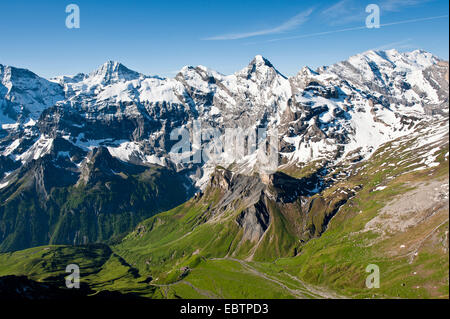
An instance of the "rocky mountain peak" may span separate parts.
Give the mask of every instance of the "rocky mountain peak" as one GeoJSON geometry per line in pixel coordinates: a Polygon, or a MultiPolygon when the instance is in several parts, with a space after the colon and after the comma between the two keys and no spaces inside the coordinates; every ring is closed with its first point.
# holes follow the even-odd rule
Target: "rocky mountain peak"
{"type": "Polygon", "coordinates": [[[256,66],[258,67],[264,65],[268,67],[274,67],[270,61],[261,55],[256,55],[253,59],[249,64],[249,66],[256,66]]]}
{"type": "Polygon", "coordinates": [[[3,65],[0,64],[0,78],[2,78],[2,82],[5,83],[8,81],[23,80],[23,78],[33,79],[38,77],[36,74],[26,69],[19,68],[3,65]]]}
{"type": "MultiPolygon", "coordinates": [[[[202,66],[183,68],[175,78],[161,79],[145,76],[129,69],[119,62],[109,61],[87,76],[81,75],[63,81],[65,94],[60,101],[41,87],[49,81],[42,79],[36,82],[36,89],[9,90],[7,86],[0,86],[0,107],[4,114],[20,114],[22,105],[28,108],[33,105],[31,98],[44,108],[35,124],[19,125],[4,121],[0,112],[1,132],[6,138],[0,145],[0,155],[14,154],[16,160],[25,161],[42,156],[45,139],[39,138],[43,135],[62,136],[67,140],[51,153],[63,159],[68,158],[79,166],[78,158],[86,159],[88,151],[100,145],[109,147],[95,152],[108,163],[108,155],[121,159],[121,163],[171,165],[169,133],[173,128],[187,126],[194,120],[199,120],[215,129],[261,127],[279,127],[280,163],[305,163],[319,159],[335,161],[354,151],[360,152],[363,157],[369,156],[380,144],[409,132],[415,122],[429,115],[448,114],[448,65],[442,63],[424,67],[436,60],[431,54],[418,51],[403,53],[388,51],[368,51],[316,72],[305,66],[296,76],[287,79],[281,75],[265,57],[258,55],[242,70],[230,75],[224,75],[202,66]],[[17,129],[23,142],[18,143],[16,136],[10,134],[17,129]],[[371,128],[370,136],[365,133],[367,126],[371,128]],[[66,143],[73,143],[77,148],[70,148],[66,143]],[[404,116],[411,120],[405,125],[404,116]],[[2,104],[4,96],[8,102],[2,104]],[[74,160],[73,154],[80,155],[74,160]]],[[[259,167],[252,154],[247,154],[238,160],[238,173],[258,171],[259,167]]],[[[205,169],[204,173],[192,175],[192,181],[200,188],[205,187],[211,171],[205,169]]],[[[58,83],[50,82],[45,88],[63,88],[58,83]]],[[[24,76],[21,84],[31,86],[29,78],[24,76]]],[[[218,163],[226,168],[227,163],[218,163]]]]}
{"type": "MultiPolygon", "coordinates": [[[[384,143],[398,141],[406,136],[417,137],[418,131],[437,128],[434,119],[445,117],[447,125],[441,132],[448,133],[448,63],[434,63],[431,54],[418,52],[405,53],[372,51],[315,72],[305,66],[296,77],[285,79],[266,58],[257,55],[242,71],[229,75],[224,75],[204,67],[187,68],[174,78],[162,80],[141,75],[116,62],[109,61],[88,76],[65,78],[59,84],[42,79],[25,71],[16,81],[0,84],[0,110],[11,112],[36,106],[36,111],[42,111],[36,121],[27,123],[4,121],[0,111],[0,201],[9,225],[18,225],[17,220],[30,221],[29,216],[41,214],[38,225],[43,225],[35,239],[26,239],[30,226],[26,224],[0,231],[0,238],[16,238],[12,241],[0,241],[0,249],[21,248],[48,243],[49,236],[57,243],[83,243],[101,241],[126,232],[138,222],[156,213],[178,206],[194,191],[203,190],[196,200],[208,203],[208,208],[202,206],[199,220],[228,218],[247,241],[259,243],[263,237],[283,245],[286,232],[304,241],[321,234],[340,207],[353,193],[337,189],[321,199],[323,191],[348,179],[348,175],[358,171],[384,143]],[[171,148],[182,136],[170,137],[180,126],[189,132],[201,134],[201,149],[207,151],[211,140],[205,134],[216,130],[225,143],[227,128],[249,128],[244,137],[233,142],[234,146],[244,145],[244,152],[223,151],[227,156],[211,161],[176,163],[170,155],[171,148]],[[260,133],[259,128],[279,130],[273,136],[278,139],[278,166],[273,174],[263,175],[265,162],[258,157],[264,152],[264,143],[259,143],[257,150],[251,145],[266,133],[260,133]],[[51,88],[59,89],[63,94],[59,101],[51,88]],[[194,128],[193,120],[201,122],[201,130],[194,128]],[[49,210],[61,212],[60,217],[48,214],[49,210]],[[112,231],[110,225],[118,224],[120,229],[112,231]],[[279,224],[289,225],[275,231],[279,224]],[[231,220],[227,212],[236,213],[231,220]],[[213,206],[207,200],[214,196],[213,206]],[[26,207],[21,203],[36,203],[26,207]]],[[[439,165],[435,154],[424,155],[423,166],[439,165]]],[[[432,138],[423,140],[422,145],[431,144],[432,138]]],[[[259,255],[249,253],[250,259],[259,255]]],[[[192,155],[193,149],[184,153],[192,155]]]]}
{"type": "Polygon", "coordinates": [[[102,146],[99,147],[94,149],[89,155],[89,162],[93,164],[93,166],[100,167],[106,166],[110,166],[111,162],[115,160],[114,159],[106,147],[102,146]]]}
{"type": "Polygon", "coordinates": [[[295,93],[299,92],[301,90],[305,89],[305,88],[312,80],[320,74],[307,66],[304,66],[297,74],[289,79],[293,88],[295,93]]]}
{"type": "Polygon", "coordinates": [[[82,182],[93,185],[99,181],[104,181],[114,176],[120,165],[117,159],[113,158],[106,147],[101,146],[101,147],[96,148],[90,153],[89,153],[81,171],[81,175],[80,179],[78,183],[82,182]]]}
{"type": "Polygon", "coordinates": [[[210,187],[217,188],[219,188],[225,191],[229,190],[231,182],[232,177],[233,175],[231,171],[224,169],[220,168],[216,168],[211,177],[210,182],[210,187]]]}
{"type": "Polygon", "coordinates": [[[318,73],[310,68],[311,67],[305,66],[298,72],[297,76],[316,76],[320,74],[318,73]]]}
{"type": "Polygon", "coordinates": [[[277,75],[278,75],[286,79],[286,77],[279,72],[268,59],[265,58],[261,55],[256,55],[247,66],[237,74],[241,76],[245,76],[248,79],[256,79],[256,78],[260,79],[272,78],[277,75]]]}
{"type": "Polygon", "coordinates": [[[26,69],[12,67],[8,66],[0,65],[0,123],[4,119],[9,123],[11,120],[23,122],[31,118],[36,120],[44,109],[51,106],[64,98],[64,94],[62,86],[56,83],[47,80],[26,69]]]}
{"type": "Polygon", "coordinates": [[[112,156],[107,147],[103,146],[99,146],[91,151],[86,157],[86,161],[81,164],[81,176],[78,183],[83,182],[87,184],[93,185],[99,182],[103,183],[110,180],[121,179],[121,174],[138,174],[143,172],[146,168],[145,166],[135,165],[131,163],[124,162],[115,157],[112,156]]]}
{"type": "Polygon", "coordinates": [[[122,64],[116,61],[107,61],[95,71],[89,74],[89,78],[94,78],[103,84],[109,84],[117,82],[134,80],[140,78],[141,74],[135,71],[129,69],[122,64]]]}

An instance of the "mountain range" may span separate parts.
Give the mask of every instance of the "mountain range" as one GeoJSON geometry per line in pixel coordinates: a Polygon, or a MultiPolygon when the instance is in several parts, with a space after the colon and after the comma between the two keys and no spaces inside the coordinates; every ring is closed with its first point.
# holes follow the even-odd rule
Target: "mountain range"
{"type": "MultiPolygon", "coordinates": [[[[117,291],[149,297],[271,297],[384,297],[448,297],[448,169],[449,63],[425,51],[401,52],[390,50],[364,52],[341,62],[314,70],[305,66],[293,77],[285,77],[265,58],[257,54],[244,69],[227,76],[203,66],[181,68],[174,78],[144,75],[111,60],[90,73],[44,79],[28,70],[0,65],[0,253],[0,275],[26,275],[35,280],[54,281],[62,276],[64,263],[73,256],[88,270],[86,281],[94,291],[117,291]],[[185,129],[193,141],[196,122],[204,129],[220,133],[219,140],[225,145],[224,131],[235,128],[251,133],[263,128],[276,132],[277,162],[275,170],[268,173],[255,148],[248,147],[247,153],[221,151],[218,156],[193,160],[212,140],[208,135],[182,155],[190,160],[175,161],[172,152],[179,139],[176,130],[185,129]],[[364,288],[365,265],[377,262],[384,266],[387,285],[376,293],[364,288]],[[238,280],[245,274],[252,278],[246,285],[238,280]]],[[[242,144],[251,145],[248,135],[242,144]]]]}

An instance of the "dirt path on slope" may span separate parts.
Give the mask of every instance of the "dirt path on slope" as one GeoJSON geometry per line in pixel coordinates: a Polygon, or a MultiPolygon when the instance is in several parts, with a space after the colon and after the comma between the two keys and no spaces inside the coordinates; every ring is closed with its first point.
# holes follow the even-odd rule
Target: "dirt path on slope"
{"type": "Polygon", "coordinates": [[[305,283],[296,277],[289,274],[285,272],[290,278],[296,281],[305,288],[304,290],[300,289],[294,289],[287,287],[284,283],[279,280],[259,271],[246,262],[246,261],[233,258],[226,257],[224,258],[212,258],[209,260],[229,260],[234,261],[239,263],[248,271],[254,274],[278,285],[287,291],[294,296],[299,299],[319,298],[330,299],[342,299],[346,297],[344,297],[332,292],[328,291],[323,288],[315,287],[311,285],[305,283]]]}
{"type": "MultiPolygon", "coordinates": [[[[274,283],[290,293],[293,296],[298,299],[324,298],[325,299],[345,299],[346,297],[339,295],[324,288],[307,284],[291,274],[285,272],[285,274],[293,280],[299,283],[305,289],[294,289],[290,288],[280,280],[261,272],[252,266],[246,261],[228,257],[222,258],[211,258],[207,260],[227,260],[237,262],[247,271],[270,282],[274,283]]],[[[198,288],[186,280],[182,280],[168,284],[155,284],[150,283],[151,286],[159,287],[161,290],[165,298],[168,298],[168,289],[172,286],[182,283],[189,286],[201,295],[211,299],[220,299],[222,298],[209,291],[198,288]]]]}
{"type": "Polygon", "coordinates": [[[167,295],[169,287],[179,284],[185,284],[192,288],[193,289],[199,294],[204,296],[210,299],[221,299],[220,297],[214,294],[209,291],[201,289],[196,287],[191,283],[185,280],[181,280],[170,284],[152,284],[150,283],[151,286],[153,286],[157,287],[161,289],[166,299],[168,299],[167,295]]]}

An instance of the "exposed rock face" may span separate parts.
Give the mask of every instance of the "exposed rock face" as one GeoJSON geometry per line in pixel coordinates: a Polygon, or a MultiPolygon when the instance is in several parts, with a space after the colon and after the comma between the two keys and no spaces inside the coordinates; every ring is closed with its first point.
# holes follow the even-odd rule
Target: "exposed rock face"
{"type": "Polygon", "coordinates": [[[19,163],[15,162],[9,157],[3,156],[4,155],[0,156],[0,181],[5,175],[5,173],[12,171],[13,171],[19,167],[20,165],[19,163]]]}
{"type": "MultiPolygon", "coordinates": [[[[192,131],[192,121],[199,120],[203,126],[219,130],[222,134],[226,128],[237,127],[242,129],[262,127],[277,128],[279,137],[280,163],[308,162],[319,159],[334,161],[359,148],[362,158],[369,155],[380,143],[411,131],[416,123],[427,116],[448,116],[448,64],[423,51],[403,53],[392,51],[369,51],[352,57],[345,61],[313,71],[306,66],[295,76],[288,79],[277,71],[269,61],[261,56],[256,56],[246,67],[232,75],[226,76],[202,66],[184,68],[172,79],[144,75],[128,69],[120,63],[109,61],[90,74],[81,74],[71,77],[59,77],[49,81],[40,78],[29,71],[2,66],[2,84],[4,88],[1,92],[3,115],[21,123],[30,117],[38,121],[27,126],[8,128],[0,142],[0,155],[20,157],[25,151],[44,153],[32,145],[44,137],[52,139],[60,137],[85,150],[101,145],[110,148],[111,154],[125,161],[140,164],[154,163],[174,167],[190,176],[197,187],[204,187],[210,170],[207,163],[172,164],[168,154],[177,141],[170,138],[171,130],[184,126],[192,131]],[[24,120],[18,121],[17,108],[12,101],[18,105],[34,105],[36,112],[22,110],[24,120]],[[372,139],[363,138],[365,127],[370,127],[372,139]],[[6,109],[17,114],[11,117],[6,109]]],[[[258,164],[253,161],[251,153],[243,157],[234,158],[236,170],[242,172],[258,170],[258,164]]]]}
{"type": "MultiPolygon", "coordinates": [[[[366,159],[383,143],[412,133],[420,122],[448,118],[448,64],[423,50],[403,53],[393,51],[369,51],[328,67],[322,67],[314,71],[305,67],[294,77],[286,78],[265,58],[257,56],[243,69],[231,75],[223,75],[203,66],[185,67],[172,79],[149,76],[130,70],[120,63],[109,61],[92,73],[59,77],[48,81],[27,70],[0,65],[0,199],[0,219],[16,209],[11,206],[14,192],[38,195],[32,205],[40,207],[42,215],[51,208],[45,202],[56,193],[63,197],[74,188],[85,187],[112,191],[116,182],[136,188],[135,178],[146,176],[152,168],[158,167],[156,177],[178,182],[178,187],[150,188],[159,192],[152,200],[159,199],[163,188],[168,193],[166,198],[180,198],[211,185],[220,189],[225,194],[221,202],[222,209],[248,209],[241,219],[241,226],[250,225],[249,238],[258,238],[267,227],[263,205],[269,214],[268,201],[283,205],[294,205],[299,197],[312,195],[327,186],[321,176],[340,161],[351,157],[355,162],[366,159]],[[293,181],[279,173],[262,179],[254,175],[265,168],[255,157],[260,148],[242,155],[226,154],[215,162],[209,159],[196,163],[180,163],[173,161],[169,153],[180,137],[170,135],[175,128],[185,127],[193,140],[193,121],[199,121],[203,127],[223,134],[227,128],[252,129],[265,128],[277,130],[279,168],[296,165],[303,166],[320,161],[322,171],[307,179],[293,181]],[[232,170],[214,180],[208,185],[209,177],[218,164],[232,170]],[[243,198],[245,203],[238,207],[236,198],[243,198]]],[[[61,235],[62,240],[79,243],[94,240],[101,235],[91,230],[82,235],[83,221],[66,228],[74,233],[61,235]]],[[[14,232],[15,220],[9,217],[0,228],[1,241],[14,232]]],[[[91,214],[113,210],[112,204],[88,206],[91,214]]],[[[25,239],[20,245],[32,242],[44,243],[50,239],[47,230],[44,238],[25,239]]],[[[130,215],[137,216],[131,206],[120,204],[130,215]]],[[[67,209],[67,216],[77,216],[81,211],[67,209]]],[[[205,137],[200,145],[203,150],[210,141],[205,137]]],[[[153,205],[156,211],[168,206],[166,202],[163,206],[153,205]]],[[[59,202],[52,210],[62,209],[59,202]]],[[[248,146],[249,138],[242,142],[248,146]]]]}
{"type": "Polygon", "coordinates": [[[243,240],[249,240],[253,242],[258,242],[262,237],[269,226],[270,222],[270,215],[265,202],[265,198],[263,196],[258,202],[243,210],[240,214],[236,220],[239,226],[243,228],[244,235],[243,236],[243,240]]]}
{"type": "Polygon", "coordinates": [[[423,106],[428,114],[433,115],[438,114],[448,116],[449,100],[449,94],[448,90],[449,82],[449,66],[448,62],[444,61],[439,61],[438,63],[431,66],[422,71],[423,77],[429,83],[431,87],[436,93],[437,97],[440,102],[436,103],[430,101],[426,101],[423,106]]]}
{"type": "Polygon", "coordinates": [[[0,124],[3,124],[2,120],[5,115],[14,121],[23,122],[30,118],[36,120],[43,110],[53,105],[58,101],[64,99],[64,94],[63,87],[57,84],[44,79],[38,76],[29,70],[0,65],[0,124]]]}
{"type": "Polygon", "coordinates": [[[94,185],[99,182],[104,183],[114,179],[122,179],[118,175],[125,172],[129,174],[137,174],[142,173],[145,169],[145,167],[141,167],[133,164],[126,164],[111,156],[107,148],[103,147],[100,147],[93,150],[88,156],[82,166],[81,173],[78,183],[82,183],[86,185],[94,185]]]}
{"type": "Polygon", "coordinates": [[[219,188],[226,191],[230,189],[231,184],[230,184],[233,177],[233,173],[231,171],[224,169],[216,169],[215,173],[212,175],[210,179],[210,183],[209,183],[212,188],[219,188]]]}
{"type": "Polygon", "coordinates": [[[112,156],[105,147],[96,148],[84,158],[84,151],[75,147],[63,139],[55,139],[49,147],[49,152],[42,157],[32,160],[10,174],[6,185],[1,185],[0,194],[2,201],[0,208],[0,251],[16,250],[50,243],[61,244],[84,244],[101,241],[106,242],[121,236],[134,228],[138,222],[157,213],[167,210],[182,203],[193,194],[186,194],[186,179],[167,168],[156,166],[142,166],[123,162],[112,156]]]}
{"type": "Polygon", "coordinates": [[[221,195],[216,205],[208,208],[208,218],[218,218],[226,212],[241,212],[235,217],[236,222],[243,231],[243,241],[248,240],[255,243],[260,241],[271,224],[274,217],[287,211],[292,211],[294,206],[293,215],[286,217],[298,220],[292,231],[305,240],[318,235],[325,231],[327,223],[333,216],[341,205],[345,203],[345,199],[331,203],[330,199],[317,198],[323,205],[313,205],[314,200],[310,198],[323,187],[325,187],[321,178],[321,170],[305,178],[297,179],[280,172],[268,175],[252,176],[237,174],[225,169],[216,169],[211,178],[207,193],[219,190],[221,195]],[[320,225],[319,229],[312,228],[308,220],[308,216],[317,220],[320,225]]]}
{"type": "Polygon", "coordinates": [[[299,179],[294,178],[281,172],[277,172],[273,174],[269,175],[269,186],[268,195],[277,202],[286,203],[291,203],[296,200],[300,196],[310,196],[320,191],[324,187],[323,182],[321,179],[322,172],[320,170],[311,175],[311,176],[299,179]]]}
{"type": "Polygon", "coordinates": [[[397,197],[381,209],[379,215],[367,222],[363,231],[370,231],[381,234],[378,240],[384,239],[388,233],[392,233],[403,232],[417,225],[438,214],[444,215],[449,210],[449,185],[445,180],[439,179],[435,179],[423,184],[411,185],[413,189],[397,197]]]}

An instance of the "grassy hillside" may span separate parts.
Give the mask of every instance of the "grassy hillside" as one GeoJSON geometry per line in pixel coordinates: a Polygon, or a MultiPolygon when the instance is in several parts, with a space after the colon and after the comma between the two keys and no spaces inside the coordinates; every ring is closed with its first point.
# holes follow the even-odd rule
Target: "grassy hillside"
{"type": "MultiPolygon", "coordinates": [[[[261,184],[258,177],[234,177],[224,169],[218,169],[206,191],[174,209],[154,216],[141,223],[119,243],[109,246],[45,246],[12,253],[0,254],[0,276],[12,274],[29,276],[39,281],[60,280],[64,277],[64,267],[69,263],[79,263],[82,269],[82,280],[96,291],[116,291],[154,298],[438,298],[449,298],[448,201],[448,135],[432,140],[425,129],[423,135],[409,137],[383,145],[369,160],[357,163],[342,162],[330,172],[328,178],[334,178],[333,184],[318,194],[290,199],[292,194],[288,186],[299,182],[280,175],[282,183],[261,184]],[[368,264],[377,264],[380,269],[380,288],[368,289],[365,285],[368,264]],[[253,214],[258,218],[245,219],[253,214]]],[[[304,171],[295,177],[305,176],[304,171]]]]}
{"type": "Polygon", "coordinates": [[[79,177],[66,170],[58,169],[52,161],[44,158],[34,162],[28,167],[21,169],[7,187],[0,189],[0,252],[11,251],[46,244],[83,244],[97,242],[109,243],[119,240],[141,221],[157,213],[164,211],[181,203],[185,200],[186,191],[183,185],[183,179],[167,169],[156,166],[148,167],[128,165],[117,161],[116,173],[112,173],[109,167],[104,168],[90,167],[87,173],[89,181],[77,181],[79,177]]]}

